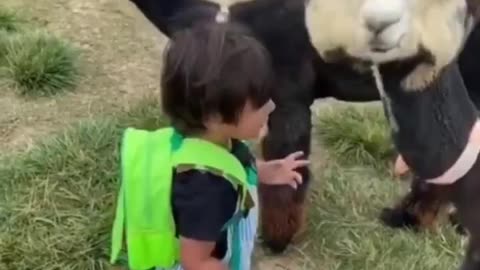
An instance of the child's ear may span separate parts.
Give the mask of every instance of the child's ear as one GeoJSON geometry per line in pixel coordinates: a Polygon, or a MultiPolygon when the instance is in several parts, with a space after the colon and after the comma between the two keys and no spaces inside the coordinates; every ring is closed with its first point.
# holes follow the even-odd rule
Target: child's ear
{"type": "Polygon", "coordinates": [[[208,130],[213,131],[218,130],[224,125],[223,118],[218,114],[217,114],[209,116],[206,120],[203,121],[204,125],[208,130]]]}

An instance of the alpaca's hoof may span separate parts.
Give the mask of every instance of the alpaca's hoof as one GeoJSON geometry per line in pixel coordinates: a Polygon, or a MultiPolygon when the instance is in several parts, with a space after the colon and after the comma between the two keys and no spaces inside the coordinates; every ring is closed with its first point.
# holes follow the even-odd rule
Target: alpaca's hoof
{"type": "Polygon", "coordinates": [[[289,244],[289,241],[279,241],[272,240],[268,241],[264,241],[263,244],[274,254],[280,254],[284,253],[287,248],[289,244]]]}
{"type": "Polygon", "coordinates": [[[413,215],[401,209],[385,208],[381,211],[380,218],[384,225],[389,227],[396,228],[405,228],[418,229],[419,222],[417,218],[413,215]]]}

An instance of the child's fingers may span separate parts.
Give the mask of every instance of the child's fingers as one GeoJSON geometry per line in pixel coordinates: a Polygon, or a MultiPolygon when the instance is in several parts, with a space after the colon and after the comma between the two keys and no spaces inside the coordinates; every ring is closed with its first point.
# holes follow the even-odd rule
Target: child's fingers
{"type": "Polygon", "coordinates": [[[310,161],[308,160],[296,160],[295,162],[294,160],[293,169],[294,169],[302,167],[304,167],[310,164],[310,161]]]}
{"type": "Polygon", "coordinates": [[[299,158],[304,155],[303,151],[299,151],[292,153],[287,156],[287,159],[295,160],[299,158]]]}
{"type": "Polygon", "coordinates": [[[296,190],[298,186],[296,182],[294,181],[291,182],[287,185],[289,185],[294,189],[296,190]]]}
{"type": "Polygon", "coordinates": [[[297,172],[293,171],[292,173],[292,177],[293,179],[288,183],[292,188],[297,189],[298,187],[303,181],[301,174],[297,172]]]}
{"type": "Polygon", "coordinates": [[[292,174],[293,177],[292,177],[294,181],[293,182],[297,184],[302,184],[303,180],[303,178],[301,174],[295,171],[293,171],[292,174]]]}

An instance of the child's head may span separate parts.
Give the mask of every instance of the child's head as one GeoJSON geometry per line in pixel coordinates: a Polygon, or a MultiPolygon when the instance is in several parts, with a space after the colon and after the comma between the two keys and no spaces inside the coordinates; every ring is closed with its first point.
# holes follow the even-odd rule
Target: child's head
{"type": "Polygon", "coordinates": [[[196,135],[212,131],[221,133],[225,136],[240,139],[252,139],[258,136],[262,127],[266,124],[269,115],[275,107],[271,99],[273,84],[273,72],[268,53],[258,41],[245,29],[238,25],[231,23],[220,23],[211,22],[197,25],[174,36],[166,50],[162,79],[162,103],[164,112],[169,116],[174,127],[188,135],[196,135]]]}

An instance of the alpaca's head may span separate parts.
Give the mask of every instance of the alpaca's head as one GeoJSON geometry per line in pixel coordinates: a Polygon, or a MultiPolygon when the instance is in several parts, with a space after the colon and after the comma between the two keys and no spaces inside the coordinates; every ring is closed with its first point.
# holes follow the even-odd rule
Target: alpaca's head
{"type": "MultiPolygon", "coordinates": [[[[462,49],[465,40],[475,23],[480,5],[476,0],[306,0],[306,21],[310,34],[312,44],[326,62],[336,62],[346,59],[369,62],[380,64],[389,62],[400,61],[410,58],[423,57],[425,64],[421,71],[423,78],[433,76],[443,67],[452,61],[462,49]]],[[[413,88],[419,87],[418,82],[409,82],[413,88]]]]}

